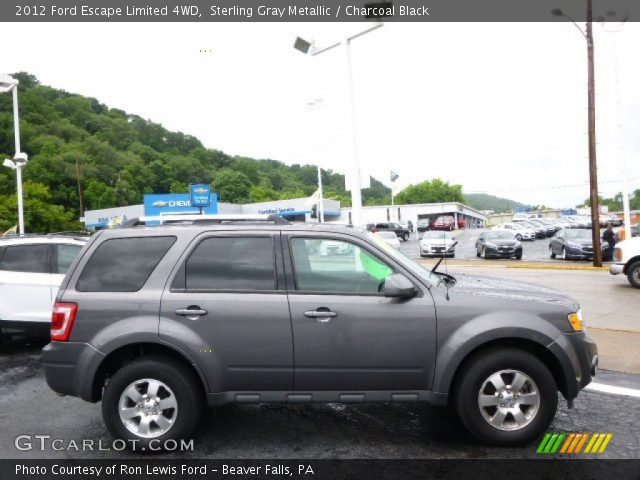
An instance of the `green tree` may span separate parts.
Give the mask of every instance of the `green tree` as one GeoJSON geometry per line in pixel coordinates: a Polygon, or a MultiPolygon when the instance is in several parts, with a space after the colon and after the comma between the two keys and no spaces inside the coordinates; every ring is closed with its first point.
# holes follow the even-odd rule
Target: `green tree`
{"type": "Polygon", "coordinates": [[[243,173],[229,169],[221,169],[215,176],[211,184],[213,191],[217,192],[219,201],[227,203],[243,203],[249,200],[251,188],[252,184],[248,176],[243,173]]]}
{"type": "MultiPolygon", "coordinates": [[[[78,230],[83,227],[71,211],[65,211],[63,206],[51,204],[51,194],[47,186],[39,183],[25,182],[23,188],[25,231],[29,233],[46,233],[58,230],[78,230]]],[[[0,231],[5,231],[17,224],[17,194],[7,196],[0,196],[0,231]]]]}
{"type": "Polygon", "coordinates": [[[427,181],[416,184],[410,185],[397,194],[395,199],[398,204],[413,204],[428,203],[451,202],[464,202],[464,197],[462,191],[462,186],[457,184],[451,185],[447,182],[445,182],[438,178],[427,181]]]}

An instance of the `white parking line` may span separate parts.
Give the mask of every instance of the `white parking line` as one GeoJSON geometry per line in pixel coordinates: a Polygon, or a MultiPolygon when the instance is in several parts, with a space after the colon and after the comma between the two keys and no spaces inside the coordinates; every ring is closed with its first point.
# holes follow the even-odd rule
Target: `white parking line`
{"type": "Polygon", "coordinates": [[[589,390],[603,393],[607,393],[617,395],[629,396],[637,398],[640,398],[640,390],[598,383],[593,382],[585,387],[585,390],[589,390]]]}

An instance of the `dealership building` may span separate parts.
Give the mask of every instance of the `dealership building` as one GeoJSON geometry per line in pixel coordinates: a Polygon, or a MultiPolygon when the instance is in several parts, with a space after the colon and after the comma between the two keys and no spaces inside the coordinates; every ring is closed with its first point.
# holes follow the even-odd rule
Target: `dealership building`
{"type": "MultiPolygon", "coordinates": [[[[396,222],[412,222],[415,226],[420,219],[429,219],[432,223],[438,216],[445,215],[454,217],[456,226],[463,219],[466,226],[472,228],[485,226],[488,218],[485,214],[466,205],[456,202],[427,204],[374,206],[362,207],[362,217],[365,224],[391,221],[396,222]]],[[[87,228],[97,230],[137,217],[160,217],[164,215],[179,214],[200,213],[201,209],[192,205],[190,193],[183,194],[145,194],[143,204],[98,210],[88,210],[82,220],[87,228]]],[[[216,193],[211,193],[209,205],[202,208],[202,213],[209,214],[277,214],[292,221],[303,222],[317,222],[317,200],[313,197],[244,204],[233,204],[218,202],[216,193]]],[[[323,199],[323,206],[325,222],[347,224],[351,223],[351,208],[341,208],[339,200],[323,199]]]]}

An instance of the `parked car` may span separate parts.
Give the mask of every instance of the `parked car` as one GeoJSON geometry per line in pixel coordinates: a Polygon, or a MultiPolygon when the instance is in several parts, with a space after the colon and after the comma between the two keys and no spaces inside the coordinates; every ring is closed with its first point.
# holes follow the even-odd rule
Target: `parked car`
{"type": "Polygon", "coordinates": [[[430,231],[425,232],[420,242],[420,254],[422,257],[435,256],[446,256],[455,257],[455,247],[453,244],[455,239],[450,232],[442,231],[430,231]]]}
{"type": "MultiPolygon", "coordinates": [[[[593,248],[592,233],[590,230],[578,229],[563,229],[556,233],[554,237],[550,240],[549,248],[550,258],[569,259],[593,259],[593,248]]],[[[609,243],[602,241],[602,250],[604,251],[609,247],[609,243]]]]}
{"type": "Polygon", "coordinates": [[[441,230],[450,231],[454,230],[456,225],[454,217],[450,215],[438,216],[431,226],[431,230],[441,230]]]}
{"type": "Polygon", "coordinates": [[[399,249],[400,247],[400,241],[396,234],[394,232],[386,231],[380,231],[375,234],[378,236],[388,243],[390,245],[395,248],[399,249]]]}
{"type": "Polygon", "coordinates": [[[131,448],[147,451],[151,442],[160,447],[170,440],[188,438],[200,423],[204,407],[246,403],[375,402],[424,402],[442,406],[451,405],[467,428],[483,442],[498,445],[521,445],[540,438],[555,417],[559,390],[570,403],[592,379],[598,363],[597,347],[584,332],[579,304],[565,295],[547,288],[501,279],[450,274],[422,267],[370,232],[344,227],[288,223],[279,217],[256,217],[255,224],[246,216],[236,222],[228,216],[217,225],[217,217],[204,216],[190,224],[144,226],[144,221],[132,218],[122,227],[97,232],[69,270],[58,291],[52,317],[51,343],[43,349],[42,361],[48,386],[61,395],[74,395],[90,402],[102,401],[102,416],[110,433],[131,448]],[[318,256],[318,242],[347,242],[351,255],[318,256]]]}
{"type": "Polygon", "coordinates": [[[636,237],[616,243],[613,254],[613,262],[610,267],[610,272],[612,275],[625,274],[630,284],[636,288],[640,288],[640,238],[636,237]]]}
{"type": "Polygon", "coordinates": [[[512,222],[526,221],[526,220],[538,218],[536,214],[526,213],[517,213],[512,216],[512,222]]]}
{"type": "Polygon", "coordinates": [[[554,227],[550,225],[547,225],[538,219],[536,220],[529,220],[528,223],[538,229],[541,229],[544,233],[544,237],[550,237],[554,235],[555,231],[554,227]]]}
{"type": "Polygon", "coordinates": [[[545,238],[546,236],[547,228],[540,224],[535,224],[529,221],[521,221],[517,223],[519,223],[524,226],[535,231],[536,233],[536,238],[545,238]]]}
{"type": "Polygon", "coordinates": [[[400,224],[392,222],[385,222],[383,223],[377,223],[372,231],[375,233],[383,231],[390,231],[396,233],[397,237],[405,241],[409,240],[411,232],[407,228],[403,228],[400,224]]]}
{"type": "Polygon", "coordinates": [[[519,260],[522,258],[522,243],[516,239],[513,232],[506,230],[489,230],[481,233],[476,242],[476,256],[484,258],[515,258],[519,260]]]}
{"type": "Polygon", "coordinates": [[[42,235],[31,236],[0,237],[0,341],[15,338],[47,338],[50,332],[51,312],[57,291],[69,267],[88,239],[78,236],[42,235]]]}
{"type": "Polygon", "coordinates": [[[631,233],[632,237],[639,237],[640,235],[640,223],[636,223],[636,224],[631,226],[631,233]]]}
{"type": "Polygon", "coordinates": [[[494,230],[505,230],[512,231],[515,237],[518,241],[527,240],[531,240],[531,241],[536,239],[536,232],[531,228],[529,228],[522,224],[518,222],[512,223],[505,223],[499,224],[493,227],[494,230]]]}
{"type": "Polygon", "coordinates": [[[417,223],[417,232],[422,233],[428,230],[429,230],[430,224],[430,223],[429,219],[419,219],[417,223]]]}

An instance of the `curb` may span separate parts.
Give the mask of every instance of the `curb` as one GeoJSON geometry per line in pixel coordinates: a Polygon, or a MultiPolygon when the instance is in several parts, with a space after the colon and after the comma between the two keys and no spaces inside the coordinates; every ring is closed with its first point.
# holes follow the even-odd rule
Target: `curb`
{"type": "MultiPolygon", "coordinates": [[[[589,265],[579,265],[555,264],[539,262],[518,262],[500,263],[490,264],[494,262],[478,263],[472,260],[468,261],[475,263],[466,263],[467,261],[463,260],[458,260],[453,262],[449,261],[448,266],[452,267],[461,266],[479,268],[501,268],[522,269],[545,270],[557,270],[592,271],[596,272],[609,270],[609,266],[597,267],[589,265]]],[[[431,263],[420,260],[417,262],[424,265],[431,265],[431,263]]]]}

